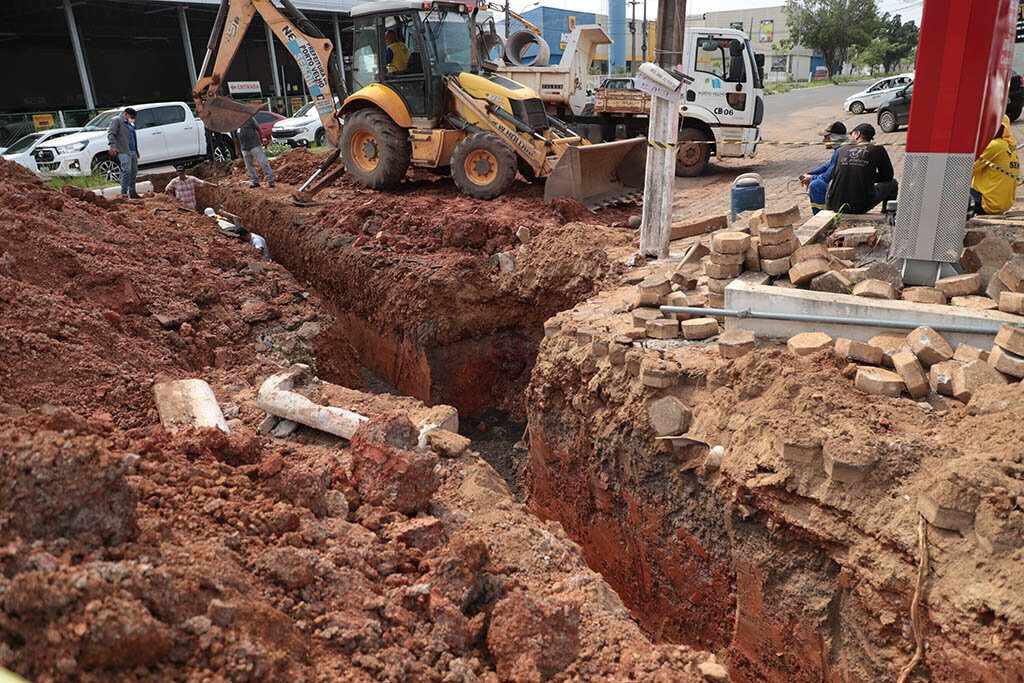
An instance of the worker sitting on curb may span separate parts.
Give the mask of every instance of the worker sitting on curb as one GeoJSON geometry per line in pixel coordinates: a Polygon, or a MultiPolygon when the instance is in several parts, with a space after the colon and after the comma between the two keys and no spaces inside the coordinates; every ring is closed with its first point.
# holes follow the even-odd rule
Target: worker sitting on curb
{"type": "Polygon", "coordinates": [[[1016,142],[1011,133],[1009,119],[1005,114],[995,136],[989,143],[979,159],[974,162],[972,183],[970,193],[977,214],[996,214],[1003,213],[1011,208],[1015,202],[1015,193],[1020,171],[1016,142]]]}
{"type": "Polygon", "coordinates": [[[827,149],[836,149],[828,162],[800,176],[799,181],[807,188],[813,215],[825,208],[826,191],[830,182],[835,161],[841,147],[838,145],[848,141],[847,129],[841,121],[835,121],[826,129],[820,132],[827,149]]]}
{"type": "MultiPolygon", "coordinates": [[[[898,186],[890,159],[884,147],[873,144],[852,144],[841,147],[835,156],[834,167],[826,195],[826,207],[831,210],[863,215],[880,203],[897,198],[898,186]]],[[[850,136],[851,143],[871,143],[875,135],[875,129],[871,124],[863,123],[854,128],[850,136]]]]}
{"type": "Polygon", "coordinates": [[[190,175],[186,175],[184,166],[179,165],[175,167],[178,175],[167,183],[164,192],[173,196],[179,201],[193,210],[196,210],[196,188],[200,186],[216,186],[216,183],[211,183],[190,175]]]}
{"type": "Polygon", "coordinates": [[[247,242],[253,247],[262,251],[264,258],[266,262],[272,262],[269,254],[269,250],[266,242],[264,238],[258,234],[252,233],[242,226],[240,217],[222,210],[225,215],[219,214],[210,207],[208,207],[204,210],[204,214],[214,219],[222,229],[247,242]]]}

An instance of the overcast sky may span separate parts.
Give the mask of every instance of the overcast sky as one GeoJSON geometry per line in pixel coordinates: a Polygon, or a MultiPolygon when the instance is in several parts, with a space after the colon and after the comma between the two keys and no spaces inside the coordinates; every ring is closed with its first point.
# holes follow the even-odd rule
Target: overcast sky
{"type": "MultiPolygon", "coordinates": [[[[784,0],[687,0],[687,14],[693,14],[716,11],[778,6],[785,4],[784,0]]],[[[537,4],[602,14],[607,14],[608,0],[544,0],[540,3],[535,3],[531,0],[511,0],[512,9],[517,11],[537,4]]],[[[876,0],[881,12],[899,13],[904,22],[913,20],[920,27],[921,13],[924,0],[876,0]]],[[[647,10],[649,19],[655,17],[657,0],[647,0],[647,10]]],[[[637,17],[641,16],[643,4],[636,5],[637,17]]],[[[627,18],[632,14],[632,8],[627,3],[627,18]]]]}

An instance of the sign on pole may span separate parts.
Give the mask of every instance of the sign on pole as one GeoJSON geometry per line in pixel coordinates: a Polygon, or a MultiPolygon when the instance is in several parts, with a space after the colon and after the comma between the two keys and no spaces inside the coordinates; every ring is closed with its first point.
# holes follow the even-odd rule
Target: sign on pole
{"type": "Polygon", "coordinates": [[[252,80],[250,81],[234,81],[228,82],[228,87],[230,95],[260,95],[262,91],[260,81],[256,80],[252,80]]]}

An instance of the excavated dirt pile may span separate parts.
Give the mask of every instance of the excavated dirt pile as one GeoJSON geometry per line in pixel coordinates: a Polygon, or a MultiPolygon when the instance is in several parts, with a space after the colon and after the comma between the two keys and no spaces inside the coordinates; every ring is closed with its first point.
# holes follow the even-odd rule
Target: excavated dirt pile
{"type": "Polygon", "coordinates": [[[332,358],[336,377],[355,376],[329,314],[279,266],[255,260],[256,253],[166,199],[109,205],[55,192],[7,162],[0,162],[0,368],[4,387],[0,434],[0,665],[34,681],[179,680],[354,680],[419,681],[642,680],[723,681],[727,675],[712,655],[676,645],[650,645],[606,583],[583,563],[582,553],[557,524],[544,524],[513,500],[502,479],[471,450],[418,450],[416,430],[404,415],[386,412],[363,425],[349,444],[301,430],[286,440],[260,435],[256,392],[262,381],[294,356],[332,358]],[[172,434],[159,427],[150,388],[155,380],[189,377],[205,378],[212,386],[232,431],[186,429],[172,434]]]}

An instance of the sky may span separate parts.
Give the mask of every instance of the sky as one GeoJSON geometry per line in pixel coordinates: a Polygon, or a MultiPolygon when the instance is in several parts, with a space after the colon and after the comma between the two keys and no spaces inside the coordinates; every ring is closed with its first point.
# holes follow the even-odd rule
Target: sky
{"type": "MultiPolygon", "coordinates": [[[[687,14],[696,14],[705,12],[778,6],[785,4],[785,0],[687,0],[687,14]]],[[[880,12],[899,13],[904,22],[913,21],[920,27],[921,13],[924,0],[876,0],[880,12]]],[[[603,14],[607,14],[608,0],[542,0],[542,5],[603,14]]],[[[515,12],[536,5],[532,0],[512,0],[511,7],[515,12]]],[[[647,0],[648,18],[656,16],[657,0],[647,0]]],[[[637,16],[641,16],[643,4],[637,4],[637,16]]],[[[627,18],[632,14],[632,7],[627,3],[627,18]]]]}

